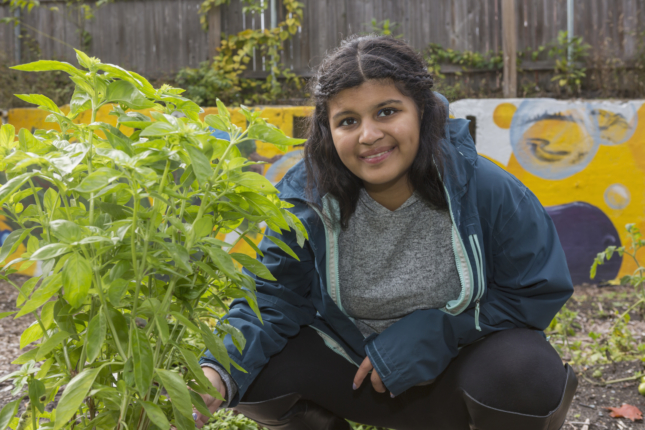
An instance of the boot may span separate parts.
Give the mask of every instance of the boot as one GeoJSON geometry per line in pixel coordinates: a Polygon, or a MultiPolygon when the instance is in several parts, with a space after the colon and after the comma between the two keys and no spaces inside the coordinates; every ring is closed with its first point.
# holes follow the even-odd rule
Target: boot
{"type": "Polygon", "coordinates": [[[536,416],[517,413],[501,410],[484,405],[471,397],[468,393],[464,392],[464,399],[469,413],[470,429],[473,430],[557,430],[562,428],[569,408],[572,402],[578,383],[572,368],[568,364],[564,364],[567,375],[564,391],[558,407],[545,416],[536,416]]]}
{"type": "Polygon", "coordinates": [[[325,409],[310,401],[301,399],[299,394],[294,393],[261,402],[240,402],[234,409],[238,412],[255,421],[270,430],[349,430],[350,426],[348,422],[325,409]]]}

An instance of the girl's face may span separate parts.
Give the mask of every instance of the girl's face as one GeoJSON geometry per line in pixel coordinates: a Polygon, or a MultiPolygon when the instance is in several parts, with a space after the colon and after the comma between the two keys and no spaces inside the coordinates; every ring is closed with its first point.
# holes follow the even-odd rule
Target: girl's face
{"type": "Polygon", "coordinates": [[[384,191],[391,188],[407,187],[407,173],[418,151],[420,127],[419,114],[416,104],[411,98],[403,95],[393,83],[378,81],[367,81],[359,86],[341,91],[328,102],[329,120],[333,142],[341,161],[349,170],[362,180],[367,191],[384,191]]]}

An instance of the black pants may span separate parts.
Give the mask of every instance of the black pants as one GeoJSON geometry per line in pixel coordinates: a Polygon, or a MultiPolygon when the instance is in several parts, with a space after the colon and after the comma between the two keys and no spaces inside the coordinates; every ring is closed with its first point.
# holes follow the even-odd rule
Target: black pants
{"type": "Polygon", "coordinates": [[[283,351],[272,358],[246,392],[241,402],[262,402],[291,393],[296,393],[343,418],[363,424],[396,429],[468,429],[468,414],[464,401],[464,391],[477,401],[500,410],[532,415],[546,415],[557,407],[562,397],[566,379],[566,373],[559,355],[538,332],[526,329],[510,329],[493,334],[480,341],[463,348],[447,368],[432,384],[413,387],[393,399],[389,393],[376,393],[367,377],[360,388],[354,392],[351,386],[358,367],[329,349],[313,329],[305,326],[298,335],[290,339],[283,351]]]}

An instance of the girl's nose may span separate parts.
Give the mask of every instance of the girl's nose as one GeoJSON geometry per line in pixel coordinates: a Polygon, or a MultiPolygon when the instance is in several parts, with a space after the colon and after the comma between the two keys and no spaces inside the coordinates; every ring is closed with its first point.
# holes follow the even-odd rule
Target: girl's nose
{"type": "Polygon", "coordinates": [[[359,138],[359,143],[366,145],[372,145],[384,136],[383,130],[381,130],[376,122],[369,120],[364,120],[361,125],[361,130],[359,138]]]}

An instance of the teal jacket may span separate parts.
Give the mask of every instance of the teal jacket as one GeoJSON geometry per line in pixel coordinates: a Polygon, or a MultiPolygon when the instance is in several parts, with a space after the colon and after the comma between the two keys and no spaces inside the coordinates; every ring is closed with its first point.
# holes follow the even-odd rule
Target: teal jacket
{"type": "MultiPolygon", "coordinates": [[[[235,300],[225,318],[242,332],[247,341],[243,354],[239,353],[228,335],[225,341],[229,354],[247,373],[231,368],[231,374],[238,387],[238,392],[228,405],[235,406],[266,363],[284,348],[288,338],[297,334],[302,326],[311,326],[321,334],[327,345],[356,365],[360,364],[367,355],[389,391],[397,395],[417,384],[434,380],[457,354],[460,348],[496,331],[518,327],[544,330],[574,291],[563,251],[554,224],[534,194],[513,176],[478,154],[468,130],[468,120],[449,118],[441,144],[447,158],[443,180],[453,224],[452,243],[462,288],[459,298],[438,309],[418,310],[404,317],[382,332],[365,338],[341,306],[338,280],[338,242],[339,226],[325,224],[318,208],[330,213],[339,210],[330,196],[316,196],[310,202],[305,193],[306,171],[303,161],[291,168],[277,186],[281,198],[295,205],[290,210],[302,221],[310,238],[301,249],[297,244],[295,233],[286,232],[280,235],[267,229],[267,234],[278,237],[289,245],[299,257],[300,262],[286,254],[271,241],[264,239],[259,246],[265,256],[257,258],[267,266],[277,280],[271,282],[256,277],[258,305],[264,319],[261,323],[245,300],[235,300]]],[[[218,363],[208,351],[201,361],[218,363]]]]}

